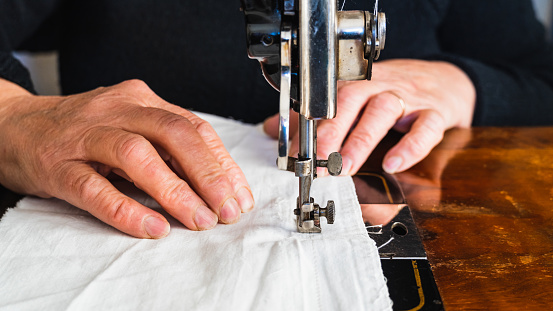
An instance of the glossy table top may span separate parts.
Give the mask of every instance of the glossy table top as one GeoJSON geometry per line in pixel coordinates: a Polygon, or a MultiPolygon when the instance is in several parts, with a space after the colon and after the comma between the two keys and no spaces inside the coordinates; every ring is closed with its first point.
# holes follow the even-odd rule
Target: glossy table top
{"type": "Polygon", "coordinates": [[[453,130],[447,133],[442,143],[420,164],[408,171],[397,175],[422,237],[446,310],[471,309],[515,310],[526,309],[546,310],[553,307],[553,128],[474,128],[470,130],[453,130]]]}

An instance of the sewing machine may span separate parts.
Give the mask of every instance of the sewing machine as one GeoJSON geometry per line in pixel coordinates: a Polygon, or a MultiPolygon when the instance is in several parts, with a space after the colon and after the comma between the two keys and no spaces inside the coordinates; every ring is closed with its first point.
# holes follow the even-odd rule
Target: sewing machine
{"type": "MultiPolygon", "coordinates": [[[[378,0],[373,11],[337,11],[337,0],[242,0],[242,9],[245,14],[248,50],[249,57],[259,61],[265,78],[274,88],[280,91],[280,116],[279,141],[277,165],[279,169],[294,172],[299,179],[299,194],[295,211],[298,232],[321,233],[320,217],[326,217],[328,225],[334,222],[335,210],[334,201],[328,201],[326,207],[320,207],[310,195],[311,184],[317,176],[317,167],[326,167],[330,175],[340,175],[342,163],[340,153],[333,152],[326,161],[317,159],[316,145],[316,130],[317,120],[333,119],[337,112],[337,80],[354,80],[371,79],[372,65],[384,48],[386,35],[386,15],[378,11],[378,0]],[[299,113],[299,153],[297,157],[288,157],[290,108],[299,113]]],[[[362,182],[373,189],[381,189],[380,194],[386,201],[380,202],[376,199],[360,202],[363,207],[379,209],[392,207],[396,209],[394,218],[390,218],[387,223],[366,223],[368,233],[375,241],[378,247],[384,272],[387,277],[391,296],[395,306],[415,306],[441,310],[441,300],[425,252],[410,211],[405,202],[400,188],[391,176],[381,173],[371,173],[363,175],[362,171],[357,177],[357,189],[362,182]]]]}
{"type": "Polygon", "coordinates": [[[336,152],[330,154],[328,160],[318,160],[316,149],[316,120],[335,118],[337,103],[337,80],[358,80],[371,78],[372,64],[384,47],[386,23],[384,13],[379,13],[376,5],[373,13],[364,11],[338,11],[336,0],[242,0],[242,9],[246,16],[248,53],[251,58],[259,60],[265,79],[276,89],[280,91],[280,114],[279,143],[277,164],[279,169],[294,172],[299,179],[299,194],[294,212],[297,218],[297,227],[299,232],[314,233],[321,232],[320,217],[326,217],[328,225],[334,222],[335,210],[334,201],[328,201],[326,207],[320,207],[311,196],[311,184],[317,176],[317,167],[325,167],[332,176],[341,174],[342,162],[341,155],[336,152]],[[299,153],[297,157],[288,157],[290,107],[299,113],[299,153]]]}

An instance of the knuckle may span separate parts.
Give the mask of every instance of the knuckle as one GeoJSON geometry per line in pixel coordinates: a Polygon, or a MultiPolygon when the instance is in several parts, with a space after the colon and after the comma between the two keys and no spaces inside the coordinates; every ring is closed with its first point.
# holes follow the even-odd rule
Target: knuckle
{"type": "Polygon", "coordinates": [[[226,171],[227,175],[232,176],[239,176],[243,175],[243,173],[239,166],[238,166],[230,156],[231,155],[225,155],[218,158],[219,162],[222,168],[226,171]]]}
{"type": "Polygon", "coordinates": [[[161,131],[164,135],[168,137],[185,138],[190,135],[190,132],[192,128],[190,121],[183,117],[176,114],[168,113],[160,117],[159,122],[161,131]]]}
{"type": "Polygon", "coordinates": [[[239,187],[243,185],[247,185],[246,178],[242,170],[234,161],[230,156],[225,156],[220,159],[220,164],[223,169],[226,176],[231,183],[235,187],[239,187]]]}
{"type": "Polygon", "coordinates": [[[443,128],[441,125],[441,120],[440,116],[436,114],[435,116],[430,116],[422,123],[417,131],[417,135],[410,136],[407,142],[409,148],[413,154],[420,155],[427,154],[434,145],[440,141],[443,137],[444,133],[443,128]]]}
{"type": "Polygon", "coordinates": [[[358,90],[358,84],[354,83],[348,83],[350,84],[345,84],[339,88],[338,93],[338,102],[345,107],[358,105],[359,103],[364,101],[360,96],[358,90]]]}
{"type": "Polygon", "coordinates": [[[177,207],[180,208],[184,205],[181,203],[185,203],[193,201],[193,197],[194,195],[188,185],[184,180],[179,180],[168,185],[164,185],[157,194],[157,198],[160,204],[165,208],[169,209],[177,207]]]}
{"type": "Polygon", "coordinates": [[[429,148],[428,144],[424,138],[412,136],[407,139],[406,144],[407,145],[409,149],[411,154],[418,155],[425,154],[429,148]]]}
{"type": "Polygon", "coordinates": [[[198,119],[195,123],[194,125],[196,130],[200,135],[204,137],[212,135],[216,135],[215,132],[215,131],[211,125],[206,121],[201,119],[198,119]]]}
{"type": "Polygon", "coordinates": [[[134,204],[130,198],[121,198],[113,203],[109,208],[105,216],[111,221],[117,225],[115,226],[125,227],[129,227],[133,221],[135,210],[133,207],[134,204]]]}
{"type": "Polygon", "coordinates": [[[93,172],[82,174],[83,175],[75,176],[68,173],[63,182],[72,192],[71,196],[77,196],[82,203],[81,208],[90,212],[98,216],[119,228],[128,227],[132,224],[135,214],[134,203],[131,198],[114,196],[109,187],[102,186],[102,178],[93,172]]]}
{"type": "MultiPolygon", "coordinates": [[[[82,114],[93,118],[98,117],[104,114],[113,104],[112,98],[120,95],[113,91],[106,91],[94,96],[88,101],[83,103],[81,108],[82,114]]],[[[110,108],[113,109],[113,107],[110,108]]]]}
{"type": "Polygon", "coordinates": [[[125,88],[129,88],[131,90],[146,90],[150,91],[150,89],[148,85],[143,81],[139,79],[132,79],[121,82],[118,86],[120,86],[125,88]]]}
{"type": "Polygon", "coordinates": [[[224,185],[228,184],[228,179],[220,173],[220,170],[204,170],[209,173],[207,173],[202,176],[198,176],[197,182],[197,186],[201,189],[205,191],[211,191],[214,189],[225,189],[224,185]]]}
{"type": "Polygon", "coordinates": [[[334,142],[338,141],[342,137],[341,134],[341,130],[340,125],[336,122],[331,121],[327,121],[323,123],[317,129],[317,136],[321,138],[325,139],[320,141],[323,143],[319,145],[324,145],[325,143],[323,142],[334,142]]]}
{"type": "Polygon", "coordinates": [[[143,137],[138,135],[132,135],[129,137],[125,137],[121,143],[116,144],[116,155],[120,163],[132,163],[135,165],[143,165],[150,161],[151,149],[153,148],[149,142],[143,137]]]}
{"type": "Polygon", "coordinates": [[[84,204],[87,206],[92,206],[96,204],[97,198],[106,190],[102,189],[98,190],[98,180],[93,172],[75,177],[68,175],[64,182],[67,187],[71,189],[72,188],[75,194],[82,199],[84,204]]]}
{"type": "Polygon", "coordinates": [[[361,148],[373,145],[375,141],[375,137],[369,132],[359,133],[355,132],[352,132],[348,138],[349,143],[350,143],[357,147],[361,148]]]}
{"type": "Polygon", "coordinates": [[[399,101],[394,95],[386,94],[390,96],[376,96],[372,102],[373,109],[372,112],[378,115],[395,116],[397,115],[398,108],[400,104],[393,101],[399,101]]]}
{"type": "Polygon", "coordinates": [[[429,113],[425,121],[421,125],[421,131],[425,133],[430,139],[435,138],[441,140],[444,134],[444,123],[443,119],[440,114],[436,113],[429,113]]]}
{"type": "Polygon", "coordinates": [[[411,81],[411,86],[410,86],[412,89],[421,90],[425,93],[429,94],[433,94],[434,93],[438,90],[440,89],[440,84],[439,84],[437,79],[426,79],[422,78],[424,79],[418,79],[411,81]]]}
{"type": "Polygon", "coordinates": [[[92,118],[96,119],[101,117],[105,120],[111,120],[118,119],[117,115],[121,114],[127,103],[129,103],[129,92],[122,88],[116,87],[107,87],[101,92],[96,93],[88,100],[82,103],[80,108],[82,116],[86,116],[89,120],[92,118]],[[106,110],[110,112],[108,116],[106,110]]]}
{"type": "MultiPolygon", "coordinates": [[[[163,161],[159,161],[159,157],[154,155],[150,151],[145,157],[141,159],[137,159],[137,165],[131,165],[129,169],[125,172],[128,175],[132,176],[132,173],[135,168],[138,167],[146,174],[149,176],[154,176],[162,172],[164,168],[159,165],[167,166],[163,161]]],[[[138,182],[142,185],[142,180],[138,182]]]]}
{"type": "Polygon", "coordinates": [[[144,81],[136,79],[124,81],[114,86],[107,87],[93,94],[94,96],[85,104],[83,108],[87,113],[91,113],[94,115],[106,115],[105,111],[111,111],[110,116],[113,117],[126,113],[129,104],[137,104],[144,106],[143,102],[147,99],[154,96],[155,94],[144,81]]]}

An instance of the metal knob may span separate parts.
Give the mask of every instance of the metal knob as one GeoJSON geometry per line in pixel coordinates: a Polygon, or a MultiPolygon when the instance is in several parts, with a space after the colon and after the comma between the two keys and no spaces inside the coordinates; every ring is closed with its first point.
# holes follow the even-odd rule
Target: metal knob
{"type": "Polygon", "coordinates": [[[328,160],[317,160],[317,166],[320,167],[326,167],[330,175],[335,176],[337,176],[341,174],[342,166],[342,159],[341,154],[337,152],[334,152],[329,155],[328,160]]]}
{"type": "Polygon", "coordinates": [[[328,224],[332,224],[334,223],[335,215],[335,205],[334,201],[330,200],[327,203],[327,204],[326,208],[320,208],[320,217],[325,217],[327,218],[327,222],[328,224]]]}

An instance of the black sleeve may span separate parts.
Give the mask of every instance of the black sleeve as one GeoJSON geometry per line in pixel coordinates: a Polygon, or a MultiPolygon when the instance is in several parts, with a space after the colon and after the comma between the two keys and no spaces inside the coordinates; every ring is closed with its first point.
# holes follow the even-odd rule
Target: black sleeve
{"type": "MultiPolygon", "coordinates": [[[[50,24],[52,15],[57,9],[61,0],[42,0],[38,1],[28,0],[0,0],[0,78],[6,79],[19,85],[34,93],[33,85],[28,71],[18,60],[13,57],[12,52],[17,49],[24,47],[31,38],[37,38],[37,33],[40,34],[46,25],[50,24]]],[[[35,46],[32,50],[40,50],[39,46],[35,46]]]]}
{"type": "Polygon", "coordinates": [[[454,63],[466,72],[472,80],[477,90],[477,99],[473,125],[553,125],[553,47],[547,39],[543,25],[536,19],[531,0],[451,0],[449,10],[441,26],[439,34],[444,54],[434,57],[454,63]]]}

